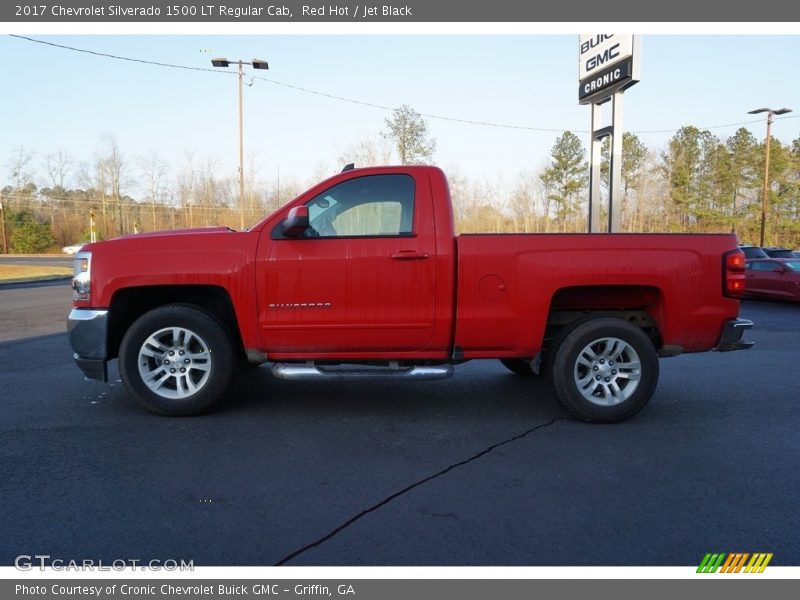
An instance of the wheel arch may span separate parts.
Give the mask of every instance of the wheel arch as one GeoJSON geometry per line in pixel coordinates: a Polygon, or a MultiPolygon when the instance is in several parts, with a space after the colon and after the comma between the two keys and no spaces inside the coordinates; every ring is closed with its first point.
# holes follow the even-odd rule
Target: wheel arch
{"type": "Polygon", "coordinates": [[[108,359],[118,357],[121,342],[128,328],[140,317],[151,310],[168,304],[181,304],[190,305],[205,311],[218,320],[230,338],[237,352],[244,356],[244,347],[232,300],[227,290],[219,286],[205,285],[181,285],[177,286],[146,286],[121,289],[114,293],[109,310],[108,341],[108,359]]]}
{"type": "Polygon", "coordinates": [[[565,328],[571,329],[583,322],[594,318],[605,317],[615,317],[628,322],[642,329],[652,341],[657,350],[661,350],[663,346],[661,334],[665,326],[664,297],[662,290],[655,286],[639,285],[600,285],[596,286],[576,286],[561,288],[553,295],[547,319],[544,348],[565,328]]]}

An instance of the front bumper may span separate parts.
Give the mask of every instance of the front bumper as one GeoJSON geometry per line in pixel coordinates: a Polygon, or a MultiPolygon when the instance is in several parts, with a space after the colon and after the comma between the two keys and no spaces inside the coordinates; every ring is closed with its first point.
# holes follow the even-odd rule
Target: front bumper
{"type": "Polygon", "coordinates": [[[717,348],[719,352],[748,349],[754,345],[754,341],[747,341],[741,339],[745,331],[753,327],[754,323],[750,320],[737,318],[727,322],[725,326],[717,348]]]}
{"type": "Polygon", "coordinates": [[[104,382],[108,382],[107,361],[108,310],[73,309],[67,318],[67,327],[70,343],[74,353],[75,362],[87,378],[104,382]]]}

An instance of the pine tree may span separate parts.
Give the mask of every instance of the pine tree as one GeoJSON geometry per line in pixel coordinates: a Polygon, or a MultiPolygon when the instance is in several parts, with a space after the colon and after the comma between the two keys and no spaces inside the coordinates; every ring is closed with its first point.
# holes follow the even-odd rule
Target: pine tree
{"type": "Polygon", "coordinates": [[[557,138],[551,150],[551,164],[540,177],[548,191],[547,195],[548,199],[555,203],[556,215],[560,221],[564,221],[577,212],[583,199],[582,195],[588,184],[588,166],[586,162],[586,152],[579,138],[570,131],[566,131],[563,135],[557,138]]]}

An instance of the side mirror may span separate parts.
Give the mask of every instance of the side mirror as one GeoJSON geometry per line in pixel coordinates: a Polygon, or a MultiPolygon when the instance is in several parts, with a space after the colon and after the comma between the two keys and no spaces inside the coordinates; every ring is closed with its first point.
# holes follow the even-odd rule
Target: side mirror
{"type": "Polygon", "coordinates": [[[289,212],[287,217],[282,223],[282,232],[285,237],[290,238],[298,238],[302,236],[305,231],[309,228],[309,212],[308,207],[303,205],[292,208],[289,212]]]}
{"type": "Polygon", "coordinates": [[[780,266],[777,266],[773,268],[773,272],[780,273],[778,274],[783,274],[785,273],[785,269],[784,268],[780,266]]]}

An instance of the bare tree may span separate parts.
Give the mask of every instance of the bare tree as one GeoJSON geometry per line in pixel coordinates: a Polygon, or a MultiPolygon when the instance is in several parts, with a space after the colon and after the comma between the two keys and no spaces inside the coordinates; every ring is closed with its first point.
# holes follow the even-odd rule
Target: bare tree
{"type": "Polygon", "coordinates": [[[341,166],[352,163],[358,167],[367,166],[376,166],[388,164],[391,160],[392,149],[390,140],[385,136],[371,136],[363,139],[349,146],[344,151],[340,152],[338,161],[341,166]]]}
{"type": "Polygon", "coordinates": [[[196,198],[199,204],[211,206],[221,204],[222,194],[218,193],[221,187],[219,179],[217,174],[220,168],[220,159],[215,156],[207,156],[201,163],[200,168],[197,174],[197,180],[196,198]]]}
{"type": "Polygon", "coordinates": [[[125,163],[117,142],[115,137],[110,134],[106,134],[101,137],[104,145],[103,152],[102,161],[108,177],[109,190],[111,197],[118,201],[122,196],[122,188],[125,183],[124,176],[125,163]]]}
{"type": "Polygon", "coordinates": [[[100,198],[102,210],[102,225],[104,234],[108,235],[110,231],[108,219],[112,205],[117,208],[118,216],[118,235],[123,235],[125,231],[121,199],[123,195],[123,188],[127,183],[124,160],[115,137],[110,134],[104,134],[101,138],[101,148],[94,155],[93,189],[100,198]]]}
{"type": "MultiPolygon", "coordinates": [[[[177,192],[178,202],[183,212],[185,226],[190,227],[193,225],[192,220],[192,205],[196,203],[197,171],[195,164],[195,159],[194,152],[187,150],[184,154],[184,164],[177,176],[177,192]]],[[[173,222],[172,229],[176,228],[173,222]]]]}
{"type": "Polygon", "coordinates": [[[448,170],[448,180],[456,227],[458,231],[463,231],[462,225],[472,217],[476,209],[476,200],[471,192],[468,180],[461,170],[456,166],[451,166],[448,170]]]}
{"type": "Polygon", "coordinates": [[[535,230],[536,205],[541,191],[541,181],[538,175],[529,172],[519,174],[517,183],[512,192],[510,198],[510,209],[515,218],[515,230],[518,232],[531,232],[535,230]]]}
{"type": "Polygon", "coordinates": [[[33,176],[32,163],[34,156],[34,152],[23,145],[19,145],[14,151],[7,164],[13,183],[15,193],[21,193],[33,183],[33,176]]]}
{"type": "Polygon", "coordinates": [[[150,203],[151,207],[152,228],[154,231],[158,229],[156,205],[161,203],[167,191],[167,165],[160,157],[155,150],[150,150],[147,154],[139,159],[139,165],[142,176],[142,187],[150,203]]]}
{"type": "Polygon", "coordinates": [[[73,162],[69,153],[60,148],[57,152],[47,154],[44,158],[43,165],[50,181],[51,187],[47,194],[50,206],[50,213],[51,229],[56,230],[56,212],[59,205],[63,206],[67,192],[67,180],[70,174],[73,162]]]}
{"type": "Polygon", "coordinates": [[[68,184],[68,180],[71,174],[74,162],[69,152],[60,148],[55,152],[47,154],[44,159],[44,166],[51,183],[52,189],[57,191],[62,194],[67,188],[68,184]]]}

